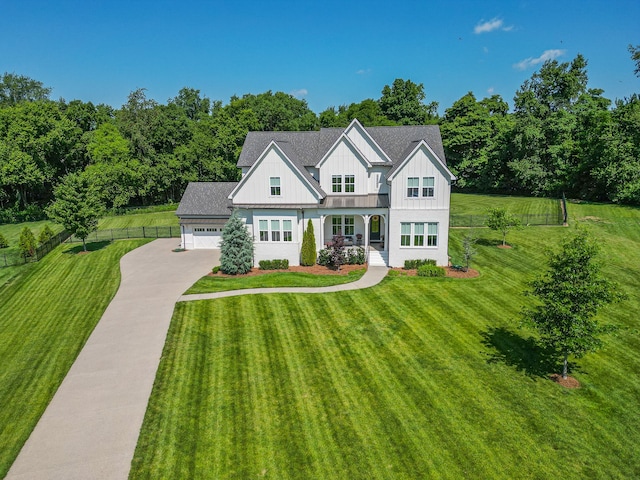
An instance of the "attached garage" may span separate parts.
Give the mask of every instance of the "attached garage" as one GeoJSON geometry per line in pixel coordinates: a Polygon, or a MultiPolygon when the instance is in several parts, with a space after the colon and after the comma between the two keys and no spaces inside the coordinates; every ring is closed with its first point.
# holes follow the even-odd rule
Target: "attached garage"
{"type": "Polygon", "coordinates": [[[179,218],[181,227],[182,248],[189,249],[215,249],[220,248],[223,227],[230,217],[232,209],[230,201],[228,197],[238,182],[199,182],[189,184],[183,196],[176,213],[179,218]]]}
{"type": "Polygon", "coordinates": [[[222,226],[209,226],[205,227],[193,227],[193,249],[212,249],[219,248],[220,240],[221,240],[222,226]]]}

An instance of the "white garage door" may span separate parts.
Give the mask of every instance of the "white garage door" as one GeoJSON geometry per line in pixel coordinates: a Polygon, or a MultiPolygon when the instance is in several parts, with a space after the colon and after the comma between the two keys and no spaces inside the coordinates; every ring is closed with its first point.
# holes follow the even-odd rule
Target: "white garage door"
{"type": "Polygon", "coordinates": [[[222,227],[216,227],[195,227],[193,233],[194,249],[214,249],[219,247],[222,231],[222,227]]]}

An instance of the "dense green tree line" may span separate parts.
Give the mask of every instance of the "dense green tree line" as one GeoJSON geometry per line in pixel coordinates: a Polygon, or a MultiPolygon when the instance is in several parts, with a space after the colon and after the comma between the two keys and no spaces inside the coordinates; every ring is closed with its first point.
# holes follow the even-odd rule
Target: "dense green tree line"
{"type": "MultiPolygon", "coordinates": [[[[309,109],[306,102],[281,92],[232,97],[227,104],[204,97],[199,90],[184,88],[164,105],[148,98],[144,89],[134,90],[120,109],[80,101],[50,100],[50,89],[33,79],[10,73],[0,76],[0,222],[36,218],[52,200],[54,189],[69,174],[79,174],[96,187],[107,209],[179,200],[188,181],[236,180],[239,174],[236,164],[246,133],[251,130],[309,130],[325,127],[343,127],[356,118],[366,126],[387,125],[440,124],[449,166],[458,177],[458,189],[481,192],[503,192],[537,195],[566,195],[587,199],[640,205],[640,95],[614,101],[605,98],[602,90],[588,87],[587,62],[580,54],[570,62],[547,61],[516,92],[511,106],[497,94],[480,100],[469,92],[438,116],[436,102],[426,103],[424,85],[401,79],[383,87],[380,98],[327,109],[317,115],[309,109]]],[[[628,46],[638,74],[638,47],[628,46]]]]}

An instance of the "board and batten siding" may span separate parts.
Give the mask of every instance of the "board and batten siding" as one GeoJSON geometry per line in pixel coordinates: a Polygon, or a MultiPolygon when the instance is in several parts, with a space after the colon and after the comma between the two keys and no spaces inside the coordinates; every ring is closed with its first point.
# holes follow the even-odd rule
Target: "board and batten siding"
{"type": "Polygon", "coordinates": [[[392,209],[417,209],[421,210],[436,209],[449,209],[450,203],[450,182],[449,177],[445,170],[424,146],[415,151],[413,155],[395,174],[391,184],[390,203],[392,209]],[[418,177],[420,182],[419,192],[420,196],[416,198],[407,198],[407,183],[409,177],[418,177]],[[422,177],[434,177],[434,197],[430,198],[422,197],[422,177]]]}
{"type": "Polygon", "coordinates": [[[272,146],[265,154],[264,158],[243,178],[243,183],[237,191],[233,199],[234,204],[308,204],[317,203],[316,195],[297,170],[289,164],[280,151],[272,146]],[[280,177],[281,196],[272,196],[270,189],[270,177],[280,177]]]}
{"type": "Polygon", "coordinates": [[[386,177],[390,167],[384,167],[374,166],[369,169],[369,181],[368,194],[389,194],[389,185],[387,184],[386,177]]]}
{"type": "Polygon", "coordinates": [[[436,260],[437,265],[442,266],[448,265],[448,241],[449,219],[449,210],[443,210],[419,211],[413,209],[409,210],[395,210],[391,209],[389,213],[389,234],[387,239],[389,251],[389,265],[393,267],[403,267],[405,260],[422,259],[431,259],[436,260]],[[437,247],[423,247],[401,246],[401,223],[414,223],[416,222],[424,223],[433,222],[438,223],[438,243],[437,247]]]}
{"type": "Polygon", "coordinates": [[[381,151],[371,139],[368,134],[364,134],[358,125],[354,124],[347,130],[346,135],[366,158],[372,163],[379,162],[389,162],[382,153],[381,151]]]}
{"type": "Polygon", "coordinates": [[[319,168],[320,184],[327,195],[345,195],[344,186],[341,193],[332,193],[332,175],[341,175],[344,184],[344,175],[355,175],[355,183],[354,192],[348,194],[357,195],[364,195],[368,193],[368,179],[367,166],[365,162],[346,140],[342,139],[335,147],[319,168]]]}

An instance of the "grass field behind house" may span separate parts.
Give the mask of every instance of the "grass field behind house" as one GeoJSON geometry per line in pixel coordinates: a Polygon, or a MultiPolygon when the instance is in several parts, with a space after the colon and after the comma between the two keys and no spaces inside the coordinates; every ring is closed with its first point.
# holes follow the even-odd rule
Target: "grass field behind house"
{"type": "Polygon", "coordinates": [[[225,291],[255,288],[300,287],[321,287],[330,286],[353,282],[361,278],[366,269],[364,268],[360,270],[355,270],[346,275],[317,275],[301,272],[277,272],[248,277],[218,277],[204,276],[185,292],[185,294],[194,294],[225,291]]]}
{"type": "MultiPolygon", "coordinates": [[[[602,257],[604,273],[630,295],[629,300],[602,310],[600,319],[624,326],[618,335],[607,337],[605,349],[572,363],[572,374],[583,384],[579,390],[568,390],[547,379],[560,366],[537,347],[529,331],[519,328],[519,310],[530,300],[521,295],[528,282],[545,267],[545,249],[556,246],[571,227],[529,227],[509,234],[510,250],[497,249],[500,234],[486,229],[479,230],[478,254],[474,266],[482,273],[477,279],[394,277],[371,289],[319,295],[262,295],[177,304],[129,478],[287,478],[412,479],[418,478],[565,479],[640,478],[640,408],[640,345],[638,312],[640,308],[640,210],[611,206],[570,204],[570,218],[583,219],[605,248],[602,257]]],[[[451,232],[450,252],[458,255],[464,229],[451,232]]]]}
{"type": "Polygon", "coordinates": [[[510,213],[517,214],[543,215],[551,212],[556,213],[559,208],[559,199],[554,199],[534,197],[525,197],[498,195],[486,195],[454,193],[451,196],[450,214],[455,215],[484,215],[489,208],[499,207],[503,207],[508,209],[510,213]]]}
{"type": "Polygon", "coordinates": [[[22,267],[0,269],[0,392],[0,479],[4,476],[62,381],[119,286],[120,279],[119,260],[123,254],[147,242],[143,240],[129,240],[106,245],[97,243],[90,246],[94,251],[86,255],[75,255],[80,246],[62,245],[39,262],[22,267]],[[1,278],[5,272],[11,272],[11,279],[8,283],[1,278]]]}
{"type": "Polygon", "coordinates": [[[177,227],[179,225],[177,216],[175,215],[175,211],[164,211],[160,212],[153,212],[111,216],[105,217],[100,220],[98,226],[100,230],[138,227],[173,226],[177,227]]]}

